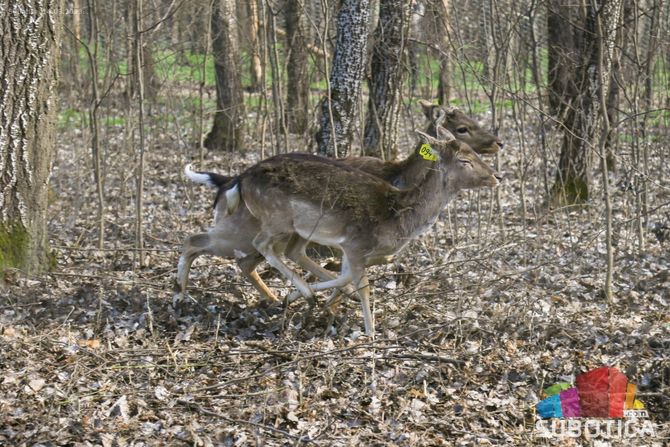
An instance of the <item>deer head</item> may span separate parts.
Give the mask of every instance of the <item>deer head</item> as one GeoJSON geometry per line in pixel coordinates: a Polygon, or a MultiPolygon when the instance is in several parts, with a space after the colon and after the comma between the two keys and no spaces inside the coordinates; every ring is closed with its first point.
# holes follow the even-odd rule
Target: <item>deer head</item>
{"type": "Polygon", "coordinates": [[[475,121],[466,115],[459,109],[453,106],[441,106],[433,104],[425,100],[418,100],[424,114],[430,123],[426,131],[429,135],[435,135],[435,129],[436,125],[440,125],[450,131],[457,139],[466,143],[476,152],[480,154],[495,154],[503,147],[503,143],[493,134],[485,130],[475,121]],[[438,119],[442,119],[442,123],[437,123],[438,119]],[[443,113],[444,117],[440,117],[443,113]]]}

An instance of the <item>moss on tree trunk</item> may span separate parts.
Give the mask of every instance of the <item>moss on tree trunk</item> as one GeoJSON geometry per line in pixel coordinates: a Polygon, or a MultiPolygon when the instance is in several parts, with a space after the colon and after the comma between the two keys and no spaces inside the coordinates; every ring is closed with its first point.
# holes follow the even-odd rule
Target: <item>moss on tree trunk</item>
{"type": "Polygon", "coordinates": [[[576,176],[571,176],[570,178],[562,179],[562,181],[557,181],[552,188],[549,202],[551,206],[556,207],[566,206],[585,203],[589,197],[589,190],[587,182],[583,178],[576,176]]]}
{"type": "Polygon", "coordinates": [[[7,225],[0,225],[0,271],[4,270],[8,267],[23,268],[29,252],[29,247],[30,239],[27,230],[22,225],[12,224],[7,225]]]}

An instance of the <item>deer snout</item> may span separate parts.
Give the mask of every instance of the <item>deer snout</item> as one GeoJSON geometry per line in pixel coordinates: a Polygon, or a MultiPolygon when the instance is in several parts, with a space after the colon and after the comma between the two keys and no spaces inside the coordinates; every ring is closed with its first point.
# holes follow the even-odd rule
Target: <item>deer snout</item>
{"type": "Polygon", "coordinates": [[[493,186],[492,184],[493,187],[497,186],[502,182],[503,178],[502,174],[498,173],[499,172],[494,172],[492,175],[493,181],[492,179],[493,186]]]}
{"type": "Polygon", "coordinates": [[[483,154],[492,155],[496,154],[501,150],[503,149],[504,144],[498,139],[492,140],[494,139],[490,140],[489,139],[489,144],[485,149],[481,149],[477,150],[478,153],[483,154]]]}

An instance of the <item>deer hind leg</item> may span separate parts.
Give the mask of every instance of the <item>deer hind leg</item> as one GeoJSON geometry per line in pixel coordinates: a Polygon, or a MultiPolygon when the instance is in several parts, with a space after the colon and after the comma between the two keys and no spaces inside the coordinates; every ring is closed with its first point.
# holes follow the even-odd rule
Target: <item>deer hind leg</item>
{"type": "Polygon", "coordinates": [[[264,298],[269,301],[278,302],[280,301],[272,291],[268,287],[259,276],[256,270],[257,266],[261,263],[264,258],[260,253],[257,252],[238,258],[237,262],[243,274],[252,284],[261,295],[264,298]]]}
{"type": "Polygon", "coordinates": [[[173,298],[173,308],[178,302],[182,300],[187,287],[189,274],[191,266],[195,259],[201,255],[209,252],[211,237],[209,233],[200,233],[186,237],[178,263],[175,284],[175,294],[173,298]]]}
{"type": "Polygon", "coordinates": [[[173,305],[182,299],[187,287],[190,268],[195,259],[204,254],[208,254],[228,258],[237,257],[242,274],[249,279],[254,287],[267,299],[277,301],[276,297],[254,270],[262,260],[262,256],[257,252],[245,255],[240,258],[239,241],[234,241],[227,238],[225,232],[209,232],[196,234],[188,237],[184,244],[178,264],[175,289],[176,293],[173,299],[173,305]]]}
{"type": "Polygon", "coordinates": [[[274,245],[284,240],[283,235],[273,235],[262,231],[253,239],[253,245],[263,256],[270,265],[276,269],[299,290],[301,294],[309,300],[312,299],[313,292],[309,285],[293,270],[288,267],[277,255],[274,249],[274,245]]]}

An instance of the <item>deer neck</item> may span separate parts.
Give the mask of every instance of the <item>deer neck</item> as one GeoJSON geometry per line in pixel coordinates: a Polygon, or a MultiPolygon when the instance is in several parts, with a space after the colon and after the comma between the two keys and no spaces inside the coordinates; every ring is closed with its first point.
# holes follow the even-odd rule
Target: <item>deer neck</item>
{"type": "Polygon", "coordinates": [[[408,189],[399,192],[396,213],[397,218],[395,231],[403,238],[411,238],[417,236],[433,224],[446,204],[449,197],[447,173],[443,164],[437,161],[426,160],[415,153],[411,158],[415,158],[409,166],[411,176],[405,177],[412,186],[408,189]]]}
{"type": "Polygon", "coordinates": [[[435,163],[427,160],[426,160],[418,154],[419,147],[418,145],[414,152],[407,158],[399,162],[394,168],[394,175],[390,178],[386,179],[395,186],[400,189],[411,189],[422,183],[429,170],[435,167],[435,163]]]}

